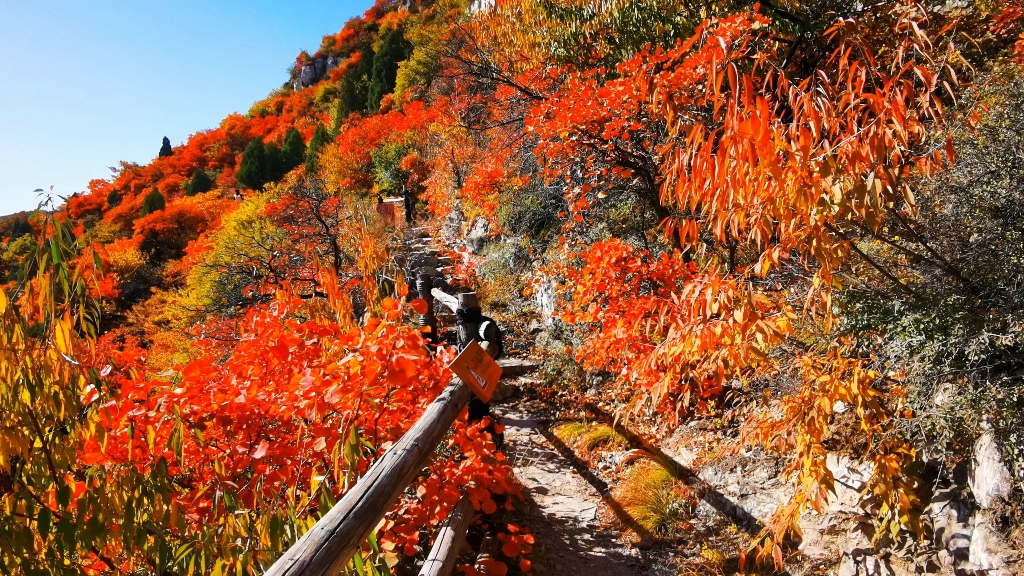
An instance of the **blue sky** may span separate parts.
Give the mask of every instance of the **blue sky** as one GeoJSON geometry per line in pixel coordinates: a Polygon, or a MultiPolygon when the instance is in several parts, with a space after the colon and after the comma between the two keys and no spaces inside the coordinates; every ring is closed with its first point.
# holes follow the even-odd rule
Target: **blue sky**
{"type": "Polygon", "coordinates": [[[121,160],[144,163],[155,157],[165,134],[175,146],[186,140],[191,133],[215,126],[230,112],[243,112],[287,79],[287,69],[301,49],[316,50],[323,35],[339,31],[346,20],[367,10],[373,0],[298,0],[227,2],[215,0],[63,0],[0,0],[0,215],[36,207],[39,200],[32,190],[42,188],[64,196],[85,189],[89,179],[110,177],[109,167],[121,160]]]}

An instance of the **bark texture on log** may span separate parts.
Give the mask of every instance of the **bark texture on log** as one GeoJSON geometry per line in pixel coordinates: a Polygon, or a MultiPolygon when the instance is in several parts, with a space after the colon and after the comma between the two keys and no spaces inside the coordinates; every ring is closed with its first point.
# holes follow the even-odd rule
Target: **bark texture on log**
{"type": "Polygon", "coordinates": [[[444,525],[439,532],[434,544],[420,571],[418,576],[449,576],[453,570],[461,547],[465,539],[466,534],[474,516],[474,509],[469,498],[463,497],[449,515],[444,525]]]}

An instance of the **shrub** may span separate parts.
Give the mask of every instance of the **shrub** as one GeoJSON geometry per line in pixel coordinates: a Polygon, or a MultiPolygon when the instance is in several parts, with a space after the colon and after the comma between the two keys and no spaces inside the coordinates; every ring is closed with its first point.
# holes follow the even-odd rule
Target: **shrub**
{"type": "Polygon", "coordinates": [[[211,190],[214,185],[213,179],[203,170],[197,169],[190,180],[184,184],[186,195],[191,196],[211,190]]]}
{"type": "Polygon", "coordinates": [[[140,216],[145,216],[164,209],[166,205],[166,202],[164,197],[155,186],[143,200],[140,216]]]}

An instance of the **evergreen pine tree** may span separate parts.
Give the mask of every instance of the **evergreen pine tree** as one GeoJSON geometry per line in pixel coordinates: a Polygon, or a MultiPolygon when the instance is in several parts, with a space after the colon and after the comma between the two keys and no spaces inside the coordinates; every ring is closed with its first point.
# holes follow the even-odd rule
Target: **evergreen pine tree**
{"type": "Polygon", "coordinates": [[[122,198],[119,192],[115,189],[108,194],[107,199],[107,204],[109,208],[117,207],[121,202],[122,198]]]}
{"type": "Polygon", "coordinates": [[[281,159],[282,167],[285,173],[295,168],[304,161],[306,154],[306,146],[302,139],[301,135],[297,129],[293,127],[286,135],[281,151],[281,159]]]}
{"type": "Polygon", "coordinates": [[[191,196],[211,190],[214,185],[213,179],[204,171],[197,168],[191,180],[185,183],[184,187],[187,196],[191,196]]]}
{"type": "Polygon", "coordinates": [[[331,137],[324,126],[319,123],[309,143],[306,158],[306,170],[308,174],[316,173],[318,156],[324,146],[331,141],[331,137]]]}
{"type": "Polygon", "coordinates": [[[274,143],[266,143],[265,148],[266,168],[264,172],[264,184],[280,180],[287,171],[284,167],[281,149],[274,143]]]}
{"type": "Polygon", "coordinates": [[[164,209],[166,204],[165,199],[155,186],[148,195],[144,198],[140,215],[144,216],[164,209]]]}
{"type": "Polygon", "coordinates": [[[167,136],[163,137],[162,145],[157,156],[161,157],[170,156],[173,154],[173,150],[169,140],[167,136]]]}
{"type": "Polygon", "coordinates": [[[333,109],[331,113],[331,121],[332,119],[330,134],[333,136],[337,136],[340,131],[341,125],[346,115],[345,110],[345,104],[340,96],[334,103],[333,109]]]}
{"type": "Polygon", "coordinates": [[[385,33],[380,49],[374,58],[371,75],[366,98],[366,110],[373,112],[379,109],[381,99],[394,91],[399,62],[407,59],[412,47],[399,28],[385,33]]]}
{"type": "Polygon", "coordinates": [[[243,153],[243,157],[235,176],[237,182],[248,189],[260,190],[267,181],[267,167],[266,149],[262,140],[257,138],[251,142],[243,153]]]}
{"type": "Polygon", "coordinates": [[[13,241],[27,234],[31,234],[33,230],[28,218],[24,216],[14,217],[10,233],[10,239],[13,241]]]}
{"type": "Polygon", "coordinates": [[[375,57],[371,46],[367,45],[362,48],[359,62],[355,67],[348,69],[343,77],[338,108],[341,119],[356,111],[363,111],[367,109],[367,92],[375,57]]]}

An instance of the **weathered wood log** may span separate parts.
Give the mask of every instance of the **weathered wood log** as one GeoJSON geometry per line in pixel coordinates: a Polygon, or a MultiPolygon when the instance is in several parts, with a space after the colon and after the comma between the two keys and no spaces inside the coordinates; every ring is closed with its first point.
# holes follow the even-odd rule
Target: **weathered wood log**
{"type": "Polygon", "coordinates": [[[519,358],[506,358],[496,361],[502,369],[502,379],[511,378],[525,375],[538,369],[539,364],[531,360],[519,358]]]}
{"type": "Polygon", "coordinates": [[[473,394],[457,377],[435,400],[406,434],[374,464],[367,472],[315,526],[305,534],[267,571],[266,576],[324,576],[338,574],[362,545],[384,514],[399,497],[404,489],[420,472],[435,449],[445,437],[454,421],[473,394]]]}
{"type": "Polygon", "coordinates": [[[453,570],[463,542],[474,515],[474,510],[471,500],[467,497],[463,497],[455,507],[440,530],[433,546],[419,573],[419,576],[449,576],[453,570]]]}
{"type": "Polygon", "coordinates": [[[438,288],[432,288],[431,294],[454,313],[459,308],[459,302],[458,298],[446,293],[438,288]]]}

